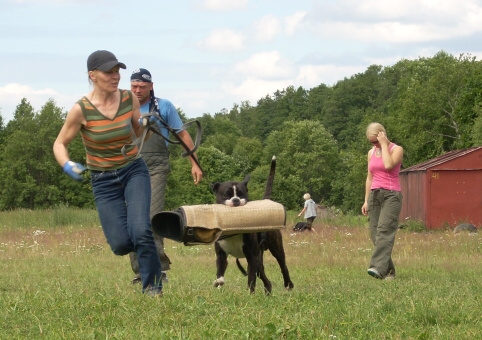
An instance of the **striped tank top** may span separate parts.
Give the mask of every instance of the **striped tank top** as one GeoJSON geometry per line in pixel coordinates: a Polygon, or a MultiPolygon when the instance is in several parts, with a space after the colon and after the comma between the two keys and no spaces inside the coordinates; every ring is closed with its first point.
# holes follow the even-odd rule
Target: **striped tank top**
{"type": "Polygon", "coordinates": [[[81,134],[86,153],[86,158],[87,168],[91,170],[104,171],[116,170],[125,166],[136,157],[138,153],[138,149],[136,145],[131,145],[133,141],[132,118],[133,112],[132,95],[131,91],[125,90],[120,90],[120,102],[118,110],[115,116],[112,120],[104,116],[85,96],[77,102],[80,106],[87,123],[81,129],[81,134]],[[127,158],[123,156],[121,150],[125,145],[127,158]]]}

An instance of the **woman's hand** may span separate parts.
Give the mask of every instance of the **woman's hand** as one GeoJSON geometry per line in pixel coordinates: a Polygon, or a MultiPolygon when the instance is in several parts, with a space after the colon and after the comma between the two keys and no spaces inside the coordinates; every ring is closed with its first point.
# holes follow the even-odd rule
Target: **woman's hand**
{"type": "Polygon", "coordinates": [[[384,145],[388,146],[390,142],[387,137],[386,134],[382,131],[380,131],[377,136],[377,139],[380,145],[380,146],[384,145]]]}
{"type": "Polygon", "coordinates": [[[367,202],[364,202],[364,203],[361,209],[363,215],[367,216],[368,214],[368,206],[367,202]]]}

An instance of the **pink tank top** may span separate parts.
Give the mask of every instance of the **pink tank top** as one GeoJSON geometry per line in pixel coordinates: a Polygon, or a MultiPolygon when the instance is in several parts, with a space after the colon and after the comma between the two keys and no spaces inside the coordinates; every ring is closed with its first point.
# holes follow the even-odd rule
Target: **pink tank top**
{"type": "MultiPolygon", "coordinates": [[[[393,169],[389,170],[385,169],[382,158],[375,155],[376,147],[374,147],[369,163],[368,168],[373,176],[372,178],[371,189],[383,189],[395,191],[401,191],[399,175],[401,164],[396,165],[393,169]]],[[[389,147],[390,151],[397,145],[393,143],[389,147]]]]}

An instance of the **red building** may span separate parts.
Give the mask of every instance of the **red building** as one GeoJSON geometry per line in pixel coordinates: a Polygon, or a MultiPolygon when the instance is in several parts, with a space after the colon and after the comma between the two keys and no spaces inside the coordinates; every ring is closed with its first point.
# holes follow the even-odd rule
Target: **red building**
{"type": "Polygon", "coordinates": [[[478,227],[482,226],[482,146],[461,150],[454,150],[438,157],[400,171],[400,178],[403,197],[403,203],[400,218],[401,223],[407,219],[421,221],[429,229],[448,227],[454,227],[461,223],[470,223],[478,227]]]}

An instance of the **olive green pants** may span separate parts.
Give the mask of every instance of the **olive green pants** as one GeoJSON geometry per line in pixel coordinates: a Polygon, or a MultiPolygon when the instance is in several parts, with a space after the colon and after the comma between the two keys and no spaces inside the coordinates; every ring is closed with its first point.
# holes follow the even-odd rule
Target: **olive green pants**
{"type": "MultiPolygon", "coordinates": [[[[149,170],[151,185],[151,197],[150,218],[163,210],[165,199],[165,192],[167,184],[167,178],[170,172],[170,168],[168,155],[161,155],[157,154],[145,154],[143,157],[149,170]]],[[[164,250],[164,239],[153,232],[155,242],[161,262],[161,270],[166,271],[170,269],[171,262],[164,250]]],[[[139,267],[136,253],[132,251],[129,255],[132,269],[136,275],[136,277],[139,277],[139,267]]]]}
{"type": "Polygon", "coordinates": [[[398,222],[402,204],[402,196],[401,192],[382,189],[375,189],[370,194],[368,202],[368,210],[370,234],[374,246],[374,250],[370,262],[369,268],[375,268],[384,277],[388,275],[395,275],[395,268],[391,257],[395,239],[396,233],[398,229],[398,222]]]}

